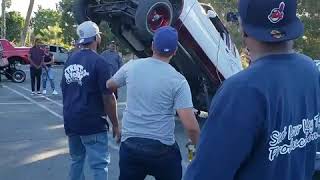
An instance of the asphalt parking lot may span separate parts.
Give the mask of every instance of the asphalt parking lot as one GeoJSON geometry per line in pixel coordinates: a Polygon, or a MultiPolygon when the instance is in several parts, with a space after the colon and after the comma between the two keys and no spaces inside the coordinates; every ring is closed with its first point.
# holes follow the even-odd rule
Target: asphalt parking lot
{"type": "MultiPolygon", "coordinates": [[[[29,72],[27,67],[23,67],[28,75],[27,80],[21,84],[16,84],[5,80],[1,82],[0,89],[0,120],[1,124],[0,129],[0,180],[68,180],[69,160],[67,141],[63,127],[62,104],[61,89],[57,89],[60,95],[56,96],[49,95],[45,96],[31,96],[29,72]]],[[[118,153],[119,147],[111,137],[109,139],[109,149],[111,156],[111,163],[109,169],[109,180],[114,180],[118,179],[119,172],[118,163],[118,153]]],[[[183,158],[183,163],[184,171],[188,163],[187,156],[185,145],[187,141],[181,125],[177,119],[176,128],[176,138],[181,149],[183,158]]],[[[118,107],[120,118],[125,107],[125,89],[120,89],[119,98],[120,96],[118,107]]],[[[62,74],[62,66],[54,67],[55,75],[55,83],[58,88],[62,74]]],[[[91,175],[86,166],[86,179],[91,179],[91,175]]],[[[50,86],[47,90],[51,93],[50,86]]],[[[153,178],[147,177],[148,180],[153,178]]]]}

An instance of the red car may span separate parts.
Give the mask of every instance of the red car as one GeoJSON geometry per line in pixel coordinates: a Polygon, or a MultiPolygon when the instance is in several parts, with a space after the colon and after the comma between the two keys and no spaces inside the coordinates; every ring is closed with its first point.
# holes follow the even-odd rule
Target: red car
{"type": "Polygon", "coordinates": [[[17,64],[29,64],[28,57],[30,47],[15,47],[12,43],[5,39],[0,39],[0,50],[3,51],[3,56],[7,58],[8,59],[10,64],[14,66],[17,64]]]}
{"type": "Polygon", "coordinates": [[[3,57],[8,59],[10,66],[9,66],[5,69],[5,73],[3,73],[7,78],[7,79],[11,80],[13,76],[13,74],[17,71],[16,66],[18,64],[29,64],[28,56],[30,48],[28,47],[16,47],[9,41],[5,39],[0,39],[0,50],[2,53],[2,55],[3,57]]]}

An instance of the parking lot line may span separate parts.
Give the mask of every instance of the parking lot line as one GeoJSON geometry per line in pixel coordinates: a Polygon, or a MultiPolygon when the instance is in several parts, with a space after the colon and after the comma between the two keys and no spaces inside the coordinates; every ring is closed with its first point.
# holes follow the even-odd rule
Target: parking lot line
{"type": "Polygon", "coordinates": [[[30,105],[33,103],[27,103],[20,102],[16,103],[0,103],[0,105],[30,105]]]}
{"type": "MultiPolygon", "coordinates": [[[[63,105],[62,104],[51,99],[45,96],[39,96],[42,97],[58,106],[63,107],[63,105]]],[[[22,89],[31,93],[32,91],[20,85],[14,85],[22,89]]]]}
{"type": "Polygon", "coordinates": [[[47,111],[53,115],[57,117],[61,120],[63,120],[63,117],[59,114],[51,110],[47,107],[39,103],[32,99],[17,91],[5,85],[3,87],[11,91],[20,96],[24,98],[33,104],[34,104],[42,108],[47,111]]]}
{"type": "MultiPolygon", "coordinates": [[[[53,100],[51,98],[44,96],[39,96],[42,97],[51,102],[61,107],[63,107],[63,104],[53,100]]],[[[32,91],[20,85],[14,85],[22,89],[31,93],[32,91]]],[[[120,106],[126,106],[127,103],[125,102],[118,102],[117,105],[120,106]]]]}

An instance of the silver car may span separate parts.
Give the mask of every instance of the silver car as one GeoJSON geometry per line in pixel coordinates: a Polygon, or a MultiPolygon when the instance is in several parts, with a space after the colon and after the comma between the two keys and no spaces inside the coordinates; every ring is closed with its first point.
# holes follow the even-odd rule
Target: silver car
{"type": "Polygon", "coordinates": [[[60,46],[53,45],[49,45],[49,49],[50,53],[52,53],[54,57],[54,60],[56,64],[64,64],[66,61],[68,57],[68,50],[60,46]]]}

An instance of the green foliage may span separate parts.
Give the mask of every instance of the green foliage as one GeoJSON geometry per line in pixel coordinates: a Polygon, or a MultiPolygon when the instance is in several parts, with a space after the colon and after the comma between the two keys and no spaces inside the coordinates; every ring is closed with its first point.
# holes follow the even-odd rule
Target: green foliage
{"type": "Polygon", "coordinates": [[[320,30],[320,1],[318,0],[299,0],[299,14],[305,26],[305,32],[304,37],[300,38],[297,42],[296,44],[296,48],[301,52],[310,56],[316,59],[320,59],[320,38],[319,34],[320,30]]]}
{"type": "Polygon", "coordinates": [[[24,18],[22,17],[20,12],[15,11],[11,11],[11,12],[6,13],[6,24],[7,34],[6,38],[10,41],[12,41],[16,43],[20,43],[21,37],[20,39],[21,31],[22,27],[23,29],[24,23],[24,18]]]}
{"type": "Polygon", "coordinates": [[[54,26],[48,26],[47,28],[43,29],[40,30],[41,38],[41,40],[47,44],[54,45],[59,45],[63,43],[63,41],[61,37],[62,35],[62,30],[57,24],[54,26]]]}
{"type": "Polygon", "coordinates": [[[40,6],[39,5],[38,10],[35,14],[34,18],[32,20],[32,25],[34,29],[34,34],[43,36],[45,34],[42,34],[42,30],[46,29],[50,26],[54,26],[59,22],[61,21],[61,15],[58,11],[50,9],[44,9],[40,6]]]}
{"type": "Polygon", "coordinates": [[[72,6],[73,0],[61,0],[58,5],[58,10],[61,14],[61,20],[59,23],[60,27],[62,28],[63,36],[63,40],[65,44],[70,44],[73,40],[77,39],[76,28],[76,24],[72,11],[72,6]]]}

